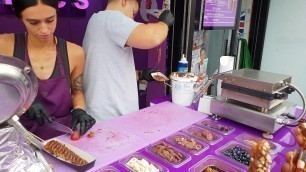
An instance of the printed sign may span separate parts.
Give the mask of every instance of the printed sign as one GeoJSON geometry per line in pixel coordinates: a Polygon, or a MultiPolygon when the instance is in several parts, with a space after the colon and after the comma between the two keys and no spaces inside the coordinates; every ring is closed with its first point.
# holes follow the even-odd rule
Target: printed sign
{"type": "Polygon", "coordinates": [[[203,24],[204,28],[223,27],[227,27],[234,28],[235,26],[236,21],[237,5],[238,0],[206,0],[205,3],[204,17],[204,21],[203,24]]]}

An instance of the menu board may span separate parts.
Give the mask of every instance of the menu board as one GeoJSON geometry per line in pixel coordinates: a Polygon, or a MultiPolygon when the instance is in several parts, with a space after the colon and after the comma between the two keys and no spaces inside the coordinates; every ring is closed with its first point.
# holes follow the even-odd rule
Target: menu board
{"type": "Polygon", "coordinates": [[[205,5],[203,24],[204,29],[224,28],[225,29],[234,29],[236,24],[238,0],[206,0],[204,4],[205,5]]]}

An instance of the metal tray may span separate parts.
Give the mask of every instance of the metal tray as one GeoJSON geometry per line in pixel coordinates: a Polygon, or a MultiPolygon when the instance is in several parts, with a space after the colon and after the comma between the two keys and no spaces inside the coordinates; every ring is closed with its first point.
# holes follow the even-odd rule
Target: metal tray
{"type": "Polygon", "coordinates": [[[86,171],[93,167],[95,163],[96,160],[95,157],[94,157],[86,152],[71,145],[65,142],[55,138],[51,139],[47,141],[44,141],[42,144],[45,146],[48,142],[52,140],[57,141],[66,147],[80,157],[88,162],[88,164],[80,166],[81,165],[76,165],[58,156],[52,154],[44,148],[43,149],[46,154],[66,164],[70,166],[78,171],[86,171]]]}
{"type": "Polygon", "coordinates": [[[19,116],[25,112],[30,106],[33,102],[37,94],[38,89],[38,85],[37,78],[33,70],[24,62],[14,57],[0,55],[0,124],[10,119],[14,114],[19,116]]]}

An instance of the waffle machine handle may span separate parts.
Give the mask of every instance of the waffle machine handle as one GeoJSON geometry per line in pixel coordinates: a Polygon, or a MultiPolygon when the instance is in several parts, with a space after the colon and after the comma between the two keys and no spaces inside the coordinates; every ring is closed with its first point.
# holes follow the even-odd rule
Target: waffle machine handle
{"type": "Polygon", "coordinates": [[[288,91],[289,94],[294,91],[298,91],[297,92],[300,96],[302,100],[303,105],[303,109],[301,113],[296,119],[292,120],[287,120],[279,118],[277,120],[278,123],[288,126],[297,126],[299,121],[305,116],[306,109],[305,108],[305,98],[302,92],[295,86],[289,83],[285,83],[283,84],[287,85],[289,89],[288,88],[289,93],[288,91]]]}

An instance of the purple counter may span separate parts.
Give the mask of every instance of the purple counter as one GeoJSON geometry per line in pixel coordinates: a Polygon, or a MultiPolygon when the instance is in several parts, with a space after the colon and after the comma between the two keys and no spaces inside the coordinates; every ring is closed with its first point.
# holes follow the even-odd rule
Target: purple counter
{"type": "MultiPolygon", "coordinates": [[[[227,135],[222,135],[223,139],[215,145],[209,145],[209,149],[198,155],[188,154],[192,157],[190,161],[178,168],[175,168],[160,160],[146,151],[146,147],[191,125],[210,117],[206,115],[188,108],[182,107],[169,102],[164,102],[112,120],[96,124],[91,131],[95,131],[95,137],[91,139],[86,137],[86,136],[77,141],[71,141],[69,136],[64,135],[57,138],[79,148],[96,157],[96,161],[95,166],[88,171],[96,171],[108,165],[112,165],[122,172],[127,170],[117,161],[133,153],[140,152],[148,158],[158,163],[172,171],[189,171],[189,168],[209,155],[213,155],[239,168],[243,171],[247,171],[247,167],[231,161],[220,155],[216,154],[216,150],[231,141],[236,140],[236,137],[242,133],[248,133],[261,138],[261,131],[222,118],[218,123],[234,127],[235,131],[227,135]]],[[[284,127],[274,134],[274,138],[272,141],[282,146],[282,150],[273,157],[273,167],[272,171],[280,171],[281,166],[284,162],[286,153],[297,148],[293,128],[284,127]]],[[[75,170],[46,155],[47,160],[54,165],[56,171],[75,171],[75,170]]]]}

